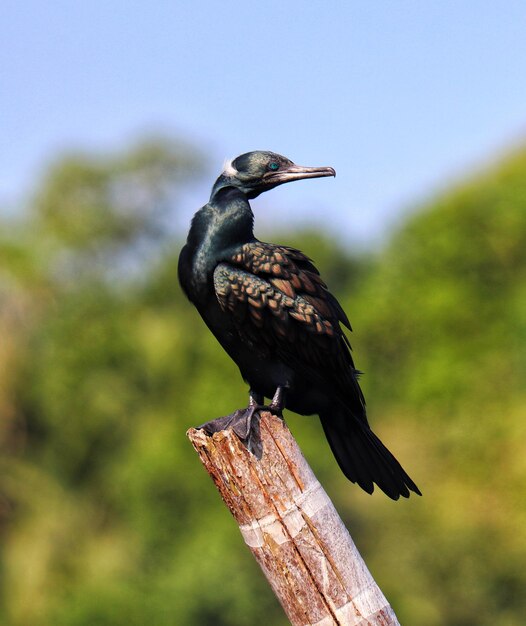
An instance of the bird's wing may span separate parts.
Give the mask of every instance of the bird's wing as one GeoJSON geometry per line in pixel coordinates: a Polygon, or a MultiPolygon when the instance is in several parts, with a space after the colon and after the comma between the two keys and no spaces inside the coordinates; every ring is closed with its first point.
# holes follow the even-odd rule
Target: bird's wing
{"type": "Polygon", "coordinates": [[[317,312],[327,319],[331,318],[342,323],[351,330],[350,323],[345,313],[334,296],[329,292],[317,269],[311,259],[295,248],[256,241],[243,245],[230,260],[235,265],[269,281],[273,287],[290,297],[294,298],[298,295],[304,298],[314,306],[317,312]]]}
{"type": "Polygon", "coordinates": [[[340,322],[350,328],[349,320],[335,298],[328,290],[311,260],[298,250],[284,246],[278,246],[257,241],[244,245],[217,267],[214,273],[214,282],[216,294],[221,307],[232,314],[241,335],[257,348],[274,353],[285,362],[308,373],[311,379],[325,382],[329,379],[347,395],[352,390],[362,398],[356,379],[349,343],[340,326],[340,322]]]}

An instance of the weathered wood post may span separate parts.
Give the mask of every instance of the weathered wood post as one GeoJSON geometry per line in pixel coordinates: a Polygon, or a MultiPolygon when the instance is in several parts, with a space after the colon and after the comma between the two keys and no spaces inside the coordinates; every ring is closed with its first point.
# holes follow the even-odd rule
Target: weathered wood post
{"type": "Polygon", "coordinates": [[[224,501],[239,525],[242,536],[257,560],[293,626],[355,626],[399,626],[396,616],[368,570],[331,501],[308,465],[292,435],[282,420],[268,413],[262,413],[260,425],[263,454],[260,460],[251,454],[231,430],[220,431],[211,436],[202,430],[190,429],[188,435],[204,466],[214,481],[224,501]]]}

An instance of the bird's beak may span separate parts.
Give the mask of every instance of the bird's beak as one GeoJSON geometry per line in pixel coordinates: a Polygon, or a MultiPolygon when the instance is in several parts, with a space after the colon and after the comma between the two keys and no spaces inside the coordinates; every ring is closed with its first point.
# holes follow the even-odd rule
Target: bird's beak
{"type": "Polygon", "coordinates": [[[301,179],[335,176],[336,174],[335,170],[331,167],[308,167],[292,164],[274,172],[267,172],[264,176],[265,182],[273,185],[273,186],[301,179]]]}

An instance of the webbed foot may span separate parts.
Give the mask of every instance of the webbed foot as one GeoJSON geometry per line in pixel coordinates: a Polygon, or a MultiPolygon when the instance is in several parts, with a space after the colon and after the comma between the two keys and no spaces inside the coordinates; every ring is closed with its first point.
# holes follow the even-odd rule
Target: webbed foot
{"type": "Polygon", "coordinates": [[[251,452],[260,460],[263,450],[261,441],[259,425],[259,412],[267,408],[262,405],[263,397],[258,394],[251,392],[248,408],[243,409],[239,409],[226,416],[214,419],[199,426],[198,428],[203,429],[210,434],[231,428],[248,449],[251,452]]]}
{"type": "Polygon", "coordinates": [[[276,392],[269,406],[263,405],[263,397],[251,391],[249,403],[248,407],[244,409],[239,409],[226,416],[220,417],[198,426],[198,428],[205,430],[209,435],[222,430],[231,429],[235,433],[244,444],[248,450],[254,454],[258,459],[261,459],[263,449],[260,432],[260,411],[268,411],[275,415],[282,417],[282,411],[284,404],[284,388],[279,387],[276,392]]]}
{"type": "Polygon", "coordinates": [[[239,409],[226,416],[214,419],[197,427],[204,430],[210,434],[224,430],[231,429],[251,452],[260,460],[263,450],[261,441],[259,425],[259,411],[267,408],[260,405],[254,405],[243,409],[239,409]]]}

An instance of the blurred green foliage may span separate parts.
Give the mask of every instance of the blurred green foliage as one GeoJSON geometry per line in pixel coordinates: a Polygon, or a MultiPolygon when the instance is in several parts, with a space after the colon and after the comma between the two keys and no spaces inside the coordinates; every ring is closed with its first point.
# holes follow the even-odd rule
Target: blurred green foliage
{"type": "MultiPolygon", "coordinates": [[[[185,233],[169,233],[185,183],[200,174],[201,159],[188,146],[163,140],[149,140],[111,158],[75,153],[56,162],[41,182],[24,216],[0,222],[0,531],[2,541],[0,575],[0,622],[13,626],[169,626],[238,626],[287,623],[281,610],[186,439],[186,428],[232,410],[246,402],[246,390],[238,373],[181,294],[176,279],[177,254],[185,233]]],[[[403,623],[415,626],[522,626],[526,615],[526,386],[526,152],[518,152],[496,167],[441,195],[410,217],[379,253],[355,258],[328,237],[312,232],[276,235],[275,240],[299,246],[314,257],[328,283],[342,301],[357,331],[352,338],[375,428],[422,488],[425,497],[394,503],[377,493],[371,498],[346,481],[337,468],[315,418],[287,417],[300,444],[341,512],[372,571],[403,623]]]]}

